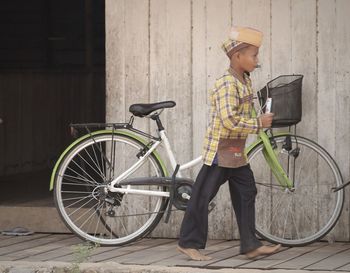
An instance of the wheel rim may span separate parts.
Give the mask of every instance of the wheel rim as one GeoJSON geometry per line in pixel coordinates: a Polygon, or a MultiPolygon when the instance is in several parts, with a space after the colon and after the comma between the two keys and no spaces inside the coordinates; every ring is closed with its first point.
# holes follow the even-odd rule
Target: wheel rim
{"type": "MultiPolygon", "coordinates": [[[[298,147],[301,149],[299,155],[294,162],[292,157],[282,152],[282,146],[285,136],[275,138],[278,148],[277,156],[286,172],[289,166],[289,176],[293,178],[293,170],[295,167],[295,191],[283,190],[272,174],[263,156],[262,150],[264,146],[260,145],[249,153],[249,161],[257,183],[258,194],[256,200],[256,229],[259,234],[270,241],[287,245],[301,245],[309,243],[319,239],[329,232],[336,222],[342,210],[343,198],[343,192],[332,193],[331,187],[339,186],[342,182],[342,179],[338,169],[331,157],[322,149],[314,143],[306,139],[298,137],[298,147]]],[[[292,152],[296,145],[295,138],[292,136],[292,152]]]]}
{"type": "MultiPolygon", "coordinates": [[[[87,240],[104,245],[121,245],[134,240],[150,231],[159,220],[165,203],[164,198],[160,197],[129,194],[123,195],[106,191],[106,184],[138,160],[136,156],[142,146],[138,142],[123,136],[114,136],[112,141],[111,135],[101,135],[84,141],[76,146],[65,158],[62,162],[56,176],[55,191],[56,203],[60,214],[68,227],[79,236],[87,240]]],[[[150,156],[144,164],[134,173],[130,177],[160,176],[164,175],[160,165],[154,157],[150,156]]],[[[132,186],[132,188],[143,189],[162,190],[159,186],[132,186]]]]}

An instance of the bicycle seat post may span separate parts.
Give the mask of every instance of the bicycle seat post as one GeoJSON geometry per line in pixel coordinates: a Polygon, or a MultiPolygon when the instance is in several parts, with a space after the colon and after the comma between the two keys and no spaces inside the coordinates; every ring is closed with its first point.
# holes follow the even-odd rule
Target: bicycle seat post
{"type": "Polygon", "coordinates": [[[156,121],[157,126],[159,131],[163,131],[164,129],[164,128],[159,117],[159,114],[156,114],[152,116],[151,119],[156,121]]]}

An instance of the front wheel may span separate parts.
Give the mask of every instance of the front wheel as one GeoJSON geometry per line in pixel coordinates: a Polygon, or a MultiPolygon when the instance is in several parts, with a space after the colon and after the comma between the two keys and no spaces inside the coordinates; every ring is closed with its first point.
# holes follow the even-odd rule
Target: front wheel
{"type": "MultiPolygon", "coordinates": [[[[101,131],[83,137],[75,142],[65,153],[55,170],[54,177],[54,194],[55,204],[61,217],[68,228],[80,238],[102,245],[121,245],[132,242],[144,236],[153,230],[160,220],[167,205],[168,199],[164,197],[148,195],[125,194],[108,191],[107,185],[116,177],[132,166],[138,159],[140,152],[146,145],[134,136],[123,133],[112,133],[108,131],[101,131]]],[[[158,157],[153,152],[138,169],[128,178],[139,177],[165,176],[165,171],[158,157]]],[[[130,185],[122,185],[123,188],[158,191],[167,191],[165,187],[153,185],[148,186],[130,185]]]]}
{"type": "Polygon", "coordinates": [[[260,143],[248,152],[248,160],[254,173],[258,192],[256,200],[256,230],[259,236],[273,243],[280,243],[287,246],[300,246],[308,244],[320,239],[328,233],[335,225],[342,211],[344,195],[344,191],[333,192],[332,187],[340,186],[343,182],[341,174],[334,160],[324,149],[314,142],[302,137],[285,134],[273,137],[276,142],[275,152],[281,165],[293,183],[293,189],[286,189],[279,184],[266,161],[263,154],[264,145],[260,143]]]}

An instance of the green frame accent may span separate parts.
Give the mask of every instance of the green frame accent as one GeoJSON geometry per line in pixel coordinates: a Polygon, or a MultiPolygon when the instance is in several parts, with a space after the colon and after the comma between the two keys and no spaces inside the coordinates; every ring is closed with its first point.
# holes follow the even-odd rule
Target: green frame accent
{"type": "MultiPolygon", "coordinates": [[[[91,132],[93,133],[84,135],[76,140],[68,146],[60,156],[56,163],[54,167],[51,175],[50,182],[49,190],[52,191],[54,185],[54,181],[58,167],[63,159],[67,153],[79,143],[84,140],[92,136],[114,132],[115,134],[119,134],[128,136],[144,144],[144,145],[148,145],[146,139],[142,138],[135,134],[129,131],[123,130],[98,130],[100,131],[91,132]]],[[[162,169],[165,175],[166,176],[170,176],[169,175],[168,171],[164,162],[157,151],[154,151],[153,153],[160,163],[162,169]]]]}
{"type": "MultiPolygon", "coordinates": [[[[280,164],[272,147],[268,136],[265,132],[261,130],[258,135],[258,139],[246,148],[246,153],[248,156],[248,153],[252,151],[255,147],[263,143],[264,147],[263,152],[264,157],[271,169],[273,173],[279,182],[283,187],[291,189],[293,187],[293,183],[289,178],[280,164]]],[[[290,134],[289,132],[282,132],[280,133],[274,134],[274,137],[279,136],[291,135],[290,134]]]]}

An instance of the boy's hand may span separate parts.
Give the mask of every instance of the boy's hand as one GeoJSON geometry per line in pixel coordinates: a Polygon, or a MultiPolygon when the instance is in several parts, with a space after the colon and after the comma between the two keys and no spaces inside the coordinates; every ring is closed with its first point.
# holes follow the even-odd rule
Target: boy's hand
{"type": "Polygon", "coordinates": [[[262,128],[269,128],[271,127],[274,114],[272,113],[266,113],[268,114],[264,114],[259,117],[261,122],[262,128]]]}

